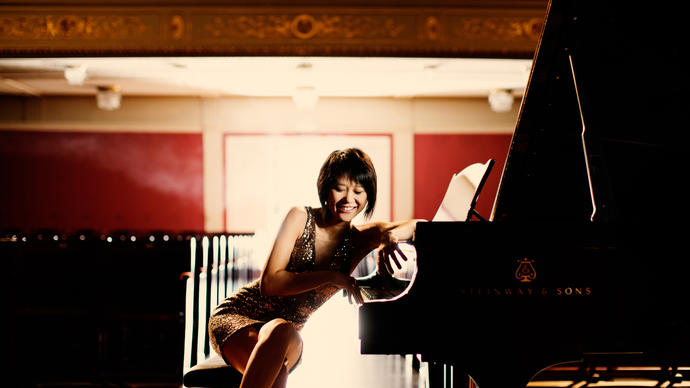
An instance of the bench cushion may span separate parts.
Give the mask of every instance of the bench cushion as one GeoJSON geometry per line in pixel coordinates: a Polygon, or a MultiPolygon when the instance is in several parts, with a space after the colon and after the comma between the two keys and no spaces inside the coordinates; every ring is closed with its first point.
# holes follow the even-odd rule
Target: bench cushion
{"type": "Polygon", "coordinates": [[[203,388],[239,387],[243,375],[231,366],[226,364],[224,360],[217,354],[214,354],[207,359],[191,368],[183,377],[183,384],[187,387],[205,387],[203,388]]]}

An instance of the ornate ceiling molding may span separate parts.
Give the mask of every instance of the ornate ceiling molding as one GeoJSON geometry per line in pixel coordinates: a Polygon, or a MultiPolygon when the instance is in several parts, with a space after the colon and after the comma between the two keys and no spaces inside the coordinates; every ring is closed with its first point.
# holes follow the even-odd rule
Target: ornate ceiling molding
{"type": "Polygon", "coordinates": [[[259,8],[214,6],[210,7],[179,7],[95,6],[74,8],[52,6],[32,7],[0,6],[0,55],[7,57],[46,56],[97,56],[122,55],[126,56],[211,55],[293,55],[394,56],[489,57],[532,58],[543,23],[545,8],[481,8],[347,7],[269,7],[259,8]]]}

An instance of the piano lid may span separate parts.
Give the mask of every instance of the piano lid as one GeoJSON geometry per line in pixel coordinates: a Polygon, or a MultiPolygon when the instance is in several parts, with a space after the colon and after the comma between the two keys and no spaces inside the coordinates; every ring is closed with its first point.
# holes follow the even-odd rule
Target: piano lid
{"type": "Polygon", "coordinates": [[[683,13],[676,2],[657,3],[614,1],[554,1],[549,6],[548,15],[533,66],[493,210],[492,220],[546,220],[629,223],[653,225],[679,217],[673,200],[677,197],[676,181],[685,179],[680,161],[685,142],[679,138],[686,131],[688,84],[681,53],[687,34],[681,33],[683,13]]]}
{"type": "Polygon", "coordinates": [[[673,183],[686,177],[682,174],[680,129],[685,127],[684,93],[690,90],[680,57],[683,37],[680,6],[663,3],[644,4],[612,1],[552,0],[495,203],[492,222],[431,222],[418,224],[415,243],[419,268],[407,295],[394,300],[360,306],[360,335],[362,353],[418,353],[428,360],[453,364],[458,372],[470,374],[481,387],[520,387],[541,368],[563,361],[599,358],[611,366],[623,362],[621,356],[634,355],[650,365],[686,365],[690,357],[690,320],[686,306],[690,296],[684,262],[685,230],[673,221],[684,213],[671,203],[679,191],[673,183]]]}

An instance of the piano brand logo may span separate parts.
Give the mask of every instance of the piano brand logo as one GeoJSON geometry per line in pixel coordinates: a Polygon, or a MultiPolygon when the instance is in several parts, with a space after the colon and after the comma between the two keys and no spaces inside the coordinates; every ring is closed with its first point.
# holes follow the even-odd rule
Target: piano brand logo
{"type": "Polygon", "coordinates": [[[521,282],[526,283],[533,281],[536,277],[536,271],[533,265],[534,261],[535,260],[524,258],[518,261],[519,265],[518,266],[515,273],[515,277],[521,282]]]}

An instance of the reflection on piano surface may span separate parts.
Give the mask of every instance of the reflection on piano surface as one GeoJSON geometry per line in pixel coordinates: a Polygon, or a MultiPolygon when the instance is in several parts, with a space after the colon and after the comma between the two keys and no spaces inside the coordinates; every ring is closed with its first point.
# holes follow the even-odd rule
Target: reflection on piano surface
{"type": "Polygon", "coordinates": [[[420,222],[416,233],[417,273],[406,294],[395,299],[369,302],[360,307],[361,352],[367,354],[419,354],[429,363],[453,365],[456,385],[468,373],[481,388],[512,388],[526,385],[540,370],[556,364],[548,373],[574,369],[585,379],[570,375],[571,386],[591,384],[605,374],[595,371],[648,370],[660,371],[653,385],[663,387],[684,385],[690,378],[690,320],[686,309],[690,296],[683,264],[683,231],[676,221],[686,219],[685,207],[672,201],[678,196],[674,182],[685,179],[680,128],[685,127],[688,84],[680,53],[685,41],[680,11],[675,4],[662,5],[608,1],[552,0],[494,205],[491,222],[420,222]]]}

